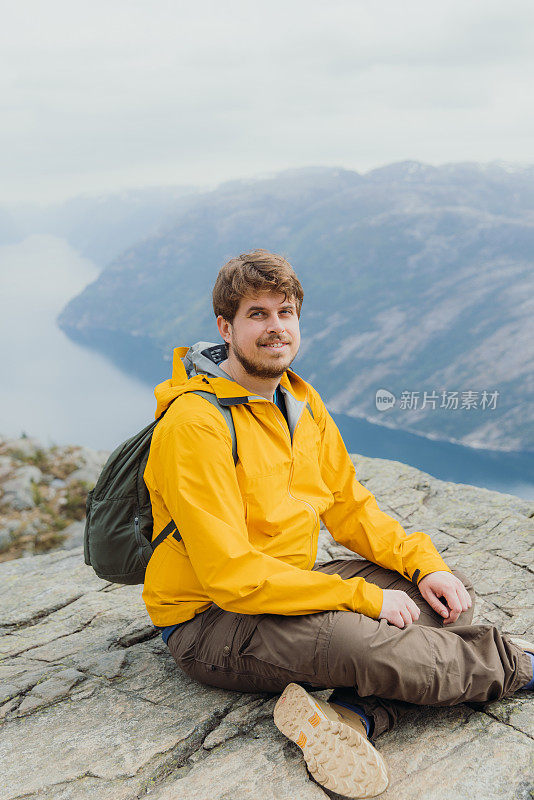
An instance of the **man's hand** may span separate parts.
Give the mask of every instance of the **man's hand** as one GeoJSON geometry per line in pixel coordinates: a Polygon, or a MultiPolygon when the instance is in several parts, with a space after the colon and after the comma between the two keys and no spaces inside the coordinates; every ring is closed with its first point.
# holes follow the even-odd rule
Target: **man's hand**
{"type": "Polygon", "coordinates": [[[471,607],[472,603],[470,596],[462,582],[456,577],[447,571],[437,571],[427,575],[419,581],[418,587],[423,597],[435,611],[444,618],[444,625],[454,623],[462,612],[471,607]],[[448,608],[439,599],[445,598],[448,608]]]}
{"type": "Polygon", "coordinates": [[[379,615],[379,619],[384,618],[392,624],[400,628],[403,628],[419,618],[420,614],[420,610],[416,604],[407,593],[401,590],[389,590],[383,589],[383,604],[379,615]]]}

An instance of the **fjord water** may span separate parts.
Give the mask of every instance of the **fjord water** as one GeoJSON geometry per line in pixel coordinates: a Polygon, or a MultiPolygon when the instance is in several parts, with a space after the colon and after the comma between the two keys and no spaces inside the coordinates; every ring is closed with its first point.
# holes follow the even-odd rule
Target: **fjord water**
{"type": "MultiPolygon", "coordinates": [[[[0,247],[0,294],[3,302],[0,320],[0,354],[2,369],[0,388],[0,434],[16,437],[23,432],[38,439],[44,444],[78,444],[109,451],[153,419],[155,408],[153,388],[121,371],[102,355],[73,343],[57,327],[55,319],[67,301],[97,276],[99,270],[91,261],[82,257],[63,239],[48,235],[30,236],[20,243],[0,247]]],[[[435,441],[403,431],[397,431],[343,415],[334,415],[349,451],[404,462],[445,480],[474,484],[534,500],[534,454],[477,450],[446,442],[435,441]]]]}
{"type": "Polygon", "coordinates": [[[374,457],[400,461],[413,466],[443,480],[480,486],[497,491],[514,494],[525,499],[534,500],[534,453],[510,453],[471,448],[445,441],[434,440],[403,431],[391,429],[345,415],[339,414],[334,417],[349,451],[374,457]]]}
{"type": "Polygon", "coordinates": [[[101,449],[110,449],[154,417],[155,401],[151,389],[137,380],[120,373],[106,358],[71,342],[56,325],[55,319],[66,302],[96,277],[99,269],[90,261],[80,256],[65,240],[49,235],[34,235],[17,244],[0,247],[0,293],[2,300],[2,312],[0,316],[0,354],[2,369],[0,396],[0,435],[19,436],[22,432],[36,437],[44,444],[79,444],[101,449]]]}

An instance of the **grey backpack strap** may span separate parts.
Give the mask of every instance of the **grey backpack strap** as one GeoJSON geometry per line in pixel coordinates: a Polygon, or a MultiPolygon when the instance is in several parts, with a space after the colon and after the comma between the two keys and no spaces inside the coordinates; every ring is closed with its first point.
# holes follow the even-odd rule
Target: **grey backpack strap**
{"type": "Polygon", "coordinates": [[[221,412],[228,426],[230,432],[232,444],[232,452],[234,463],[236,465],[238,460],[236,434],[233,419],[230,407],[222,406],[218,401],[217,397],[212,393],[199,390],[193,392],[193,393],[202,397],[209,401],[213,405],[221,412]]]}

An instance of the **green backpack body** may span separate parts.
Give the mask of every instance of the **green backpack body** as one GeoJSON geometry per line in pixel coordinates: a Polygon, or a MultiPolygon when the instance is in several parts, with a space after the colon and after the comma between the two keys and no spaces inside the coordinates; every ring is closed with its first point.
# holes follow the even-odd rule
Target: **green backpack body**
{"type": "MultiPolygon", "coordinates": [[[[150,496],[143,477],[147,462],[153,433],[156,426],[171,405],[170,403],[161,416],[115,449],[106,463],[93,490],[88,493],[86,504],[86,519],[84,535],[84,559],[86,564],[92,566],[98,576],[107,581],[124,584],[139,584],[144,582],[145,570],[155,548],[171,533],[180,538],[176,525],[172,520],[152,542],[153,520],[150,496]]],[[[231,434],[234,463],[238,462],[235,430],[230,408],[221,406],[215,395],[208,392],[196,391],[198,395],[203,397],[219,409],[225,418],[231,434]]]]}

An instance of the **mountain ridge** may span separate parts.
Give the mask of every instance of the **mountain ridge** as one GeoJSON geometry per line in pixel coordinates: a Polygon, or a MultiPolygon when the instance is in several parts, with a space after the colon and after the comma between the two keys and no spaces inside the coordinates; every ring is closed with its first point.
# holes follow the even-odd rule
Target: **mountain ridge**
{"type": "Polygon", "coordinates": [[[179,214],[153,234],[129,248],[104,269],[99,278],[66,306],[57,322],[76,341],[101,349],[123,368],[152,383],[166,378],[172,347],[217,336],[209,297],[217,271],[227,258],[258,246],[286,254],[304,284],[305,298],[302,319],[303,344],[295,368],[318,389],[334,411],[362,417],[396,427],[477,446],[506,450],[534,450],[534,416],[528,402],[534,387],[534,316],[530,297],[534,297],[532,257],[534,242],[534,168],[463,164],[435,167],[414,162],[401,162],[363,174],[336,168],[288,170],[263,180],[225,183],[220,188],[186,198],[179,214]],[[405,391],[420,392],[499,392],[499,407],[492,410],[431,408],[377,410],[375,399],[377,389],[386,389],[398,397],[405,391]]]}

